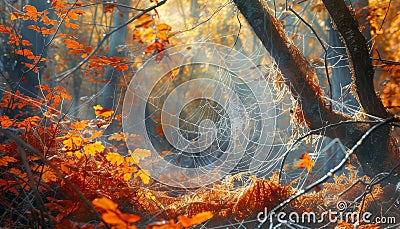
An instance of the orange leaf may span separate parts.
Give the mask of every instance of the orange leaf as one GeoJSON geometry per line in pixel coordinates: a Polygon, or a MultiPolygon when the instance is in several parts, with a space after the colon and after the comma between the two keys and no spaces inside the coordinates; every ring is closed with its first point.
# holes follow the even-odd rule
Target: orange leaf
{"type": "Polygon", "coordinates": [[[21,42],[23,46],[31,46],[32,44],[27,40],[22,40],[21,42]]]}
{"type": "Polygon", "coordinates": [[[134,150],[135,151],[131,153],[131,156],[134,162],[137,163],[139,162],[141,158],[145,158],[151,156],[151,152],[150,150],[140,149],[138,148],[134,150]]]}
{"type": "Polygon", "coordinates": [[[68,22],[65,22],[64,25],[68,28],[74,29],[78,29],[81,27],[77,24],[68,22]]]}
{"type": "Polygon", "coordinates": [[[42,175],[42,179],[47,183],[52,182],[56,182],[57,180],[57,178],[54,172],[49,166],[45,165],[43,171],[42,175]]]}
{"type": "Polygon", "coordinates": [[[157,49],[158,52],[160,52],[164,50],[164,44],[162,44],[162,43],[158,41],[154,41],[154,42],[150,44],[150,45],[146,47],[145,51],[146,53],[150,53],[153,52],[154,49],[157,49]]]}
{"type": "Polygon", "coordinates": [[[55,34],[56,30],[54,29],[50,29],[42,28],[41,34],[42,33],[44,35],[48,35],[55,34]]]}
{"type": "Polygon", "coordinates": [[[115,10],[116,4],[105,4],[104,11],[105,13],[109,12],[113,12],[114,8],[115,10]]]}
{"type": "Polygon", "coordinates": [[[0,33],[11,33],[11,29],[5,26],[0,24],[0,33]]]}
{"type": "Polygon", "coordinates": [[[129,66],[127,64],[121,63],[123,64],[119,64],[116,68],[117,71],[121,72],[129,69],[129,66]]]}
{"type": "Polygon", "coordinates": [[[123,132],[118,132],[120,133],[114,133],[108,137],[108,141],[109,140],[124,141],[125,140],[125,136],[123,132]]]}
{"type": "Polygon", "coordinates": [[[118,206],[118,204],[109,199],[105,197],[100,197],[102,198],[97,198],[92,201],[92,204],[95,206],[104,210],[111,211],[116,211],[118,206]]]}
{"type": "Polygon", "coordinates": [[[78,42],[74,40],[69,39],[65,39],[64,42],[67,48],[80,49],[84,48],[83,47],[83,45],[78,42]]]}
{"type": "Polygon", "coordinates": [[[25,19],[23,20],[28,20],[29,18],[29,16],[23,13],[13,12],[11,14],[11,20],[15,20],[21,18],[25,19]]]}
{"type": "Polygon", "coordinates": [[[120,218],[124,220],[126,222],[130,223],[134,223],[140,220],[140,217],[134,214],[128,214],[122,213],[124,214],[120,214],[120,218]]]}
{"type": "Polygon", "coordinates": [[[18,161],[14,158],[9,156],[4,156],[0,158],[0,166],[8,166],[8,163],[12,162],[16,162],[18,161]]]}
{"type": "Polygon", "coordinates": [[[21,50],[21,49],[17,51],[16,54],[21,55],[28,57],[30,57],[34,56],[33,52],[29,49],[25,49],[21,50]]]}
{"type": "Polygon", "coordinates": [[[53,20],[51,19],[47,16],[43,15],[41,19],[45,25],[52,25],[56,26],[58,25],[58,21],[57,20],[53,20]]]}
{"type": "Polygon", "coordinates": [[[122,226],[126,224],[117,214],[113,212],[108,211],[102,214],[102,218],[106,223],[116,225],[120,225],[122,226]]]}
{"type": "Polygon", "coordinates": [[[31,17],[31,19],[35,21],[37,20],[37,16],[39,16],[42,14],[38,12],[37,11],[36,7],[29,5],[27,5],[23,7],[23,10],[25,10],[27,15],[31,17]]]}
{"type": "Polygon", "coordinates": [[[72,50],[71,50],[67,53],[70,54],[81,54],[86,52],[82,49],[74,49],[72,50]]]}
{"type": "Polygon", "coordinates": [[[13,125],[13,121],[9,119],[9,117],[5,115],[4,116],[0,116],[0,120],[1,126],[4,130],[5,129],[13,125]]]}
{"type": "Polygon", "coordinates": [[[298,168],[307,168],[307,169],[310,175],[312,172],[312,168],[315,164],[315,163],[312,159],[308,153],[304,153],[306,154],[302,154],[300,157],[301,160],[299,164],[298,163],[298,168]]]}
{"type": "Polygon", "coordinates": [[[81,121],[71,124],[71,128],[78,130],[83,130],[88,124],[88,120],[85,120],[81,121]]]}
{"type": "Polygon", "coordinates": [[[86,46],[85,48],[85,52],[89,53],[93,51],[93,48],[89,46],[86,46]]]}
{"type": "Polygon", "coordinates": [[[92,134],[90,138],[90,140],[92,140],[96,138],[101,137],[103,134],[103,132],[94,130],[92,130],[92,134]]]}
{"type": "Polygon", "coordinates": [[[76,11],[72,11],[72,10],[68,12],[69,19],[70,18],[74,20],[78,20],[79,19],[79,15],[76,11]]]}
{"type": "Polygon", "coordinates": [[[26,27],[33,30],[34,30],[38,32],[41,32],[41,28],[39,26],[35,25],[30,25],[26,27]]]}
{"type": "Polygon", "coordinates": [[[171,26],[170,26],[166,24],[162,23],[163,24],[158,24],[156,27],[156,28],[158,31],[171,30],[171,26]]]}
{"type": "Polygon", "coordinates": [[[169,42],[167,33],[165,32],[167,31],[163,31],[164,30],[160,31],[157,31],[156,35],[158,39],[165,42],[169,42]]]}
{"type": "Polygon", "coordinates": [[[178,216],[178,220],[182,225],[183,226],[187,228],[196,225],[205,221],[212,218],[213,217],[213,213],[208,211],[200,213],[199,213],[192,217],[192,218],[184,216],[178,216]]]}
{"type": "Polygon", "coordinates": [[[23,122],[18,123],[18,128],[26,128],[27,132],[28,131],[33,127],[38,125],[37,122],[41,120],[41,118],[37,116],[31,116],[33,117],[29,117],[22,121],[23,122]]]}

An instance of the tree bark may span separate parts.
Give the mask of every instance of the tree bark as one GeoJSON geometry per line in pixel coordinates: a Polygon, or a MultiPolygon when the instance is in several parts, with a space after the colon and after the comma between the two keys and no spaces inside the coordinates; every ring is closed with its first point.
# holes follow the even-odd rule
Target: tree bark
{"type": "Polygon", "coordinates": [[[384,118],[388,117],[388,113],[380,100],[375,93],[373,82],[374,75],[374,71],[368,49],[367,42],[365,38],[359,29],[359,25],[355,18],[351,13],[343,0],[322,0],[338,30],[346,46],[346,50],[349,58],[350,69],[352,73],[352,81],[354,82],[353,93],[366,113],[378,117],[384,118]]]}

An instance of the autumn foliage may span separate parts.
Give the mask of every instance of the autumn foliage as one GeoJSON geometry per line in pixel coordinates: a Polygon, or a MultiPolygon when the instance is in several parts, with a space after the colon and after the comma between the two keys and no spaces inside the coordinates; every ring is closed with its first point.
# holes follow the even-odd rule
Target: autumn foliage
{"type": "MultiPolygon", "coordinates": [[[[123,74],[136,69],[150,56],[159,54],[174,43],[171,33],[171,26],[158,20],[159,12],[155,9],[143,13],[128,25],[132,33],[128,43],[131,47],[118,47],[118,52],[127,55],[111,56],[106,54],[109,49],[102,46],[109,35],[100,28],[93,29],[91,36],[84,34],[89,24],[81,22],[92,17],[110,24],[112,14],[121,6],[115,2],[77,1],[71,4],[64,1],[52,0],[50,9],[41,11],[31,4],[21,6],[14,4],[22,10],[11,10],[6,21],[0,23],[1,45],[9,45],[7,57],[24,58],[24,73],[46,71],[42,78],[51,83],[35,85],[39,95],[28,95],[18,88],[1,88],[0,121],[0,227],[63,228],[129,228],[170,229],[192,228],[197,225],[222,226],[235,222],[250,220],[249,227],[257,226],[253,219],[266,209],[271,210],[300,191],[302,186],[318,179],[313,176],[322,174],[312,156],[306,151],[292,162],[293,166],[283,168],[311,177],[307,182],[300,177],[281,181],[278,172],[267,178],[258,178],[246,172],[230,175],[218,182],[201,188],[187,190],[168,187],[152,179],[150,172],[138,167],[140,161],[151,156],[151,151],[137,147],[134,151],[126,149],[126,142],[143,143],[142,136],[125,133],[120,129],[108,135],[104,131],[112,125],[121,126],[121,108],[103,107],[100,102],[90,97],[92,89],[107,83],[102,77],[107,70],[115,71],[123,75],[116,84],[125,89],[130,77],[123,74]],[[47,57],[34,53],[32,42],[22,37],[17,28],[25,21],[34,22],[26,28],[50,43],[52,48],[58,51],[47,57]],[[68,107],[78,102],[90,104],[86,117],[78,117],[68,114],[68,107]],[[59,82],[69,77],[75,77],[79,86],[90,88],[78,97],[71,92],[77,87],[59,82]],[[97,3],[101,9],[101,17],[84,9],[97,3]],[[56,66],[58,71],[64,73],[56,76],[45,66],[56,66]],[[133,47],[137,53],[134,57],[127,50],[133,47]],[[12,115],[14,110],[21,113],[12,115]]],[[[347,210],[379,212],[378,203],[385,203],[392,200],[390,195],[394,188],[375,184],[370,177],[360,175],[356,167],[349,163],[343,173],[332,175],[331,179],[288,203],[279,210],[289,212],[321,212],[325,209],[335,208],[338,201],[347,201],[351,207],[347,210]]],[[[382,52],[374,52],[374,61],[380,63],[379,68],[382,72],[379,81],[382,85],[381,98],[386,108],[398,111],[400,104],[400,72],[398,39],[400,30],[394,28],[400,26],[399,17],[390,21],[390,25],[382,29],[377,19],[385,16],[385,8],[380,1],[370,1],[368,19],[372,34],[383,40],[382,52]],[[389,62],[381,59],[380,53],[393,60],[389,62]],[[385,46],[396,46],[396,49],[386,50],[385,46]],[[397,39],[385,39],[390,36],[397,39]]],[[[353,224],[345,221],[326,224],[331,228],[352,228],[353,224]]],[[[295,108],[294,117],[301,125],[303,121],[301,108],[295,108]]],[[[360,228],[378,228],[378,224],[365,224],[361,222],[360,228]]],[[[155,132],[164,137],[163,126],[158,124],[155,132]]],[[[28,83],[33,80],[22,75],[20,82],[28,83]]],[[[274,83],[283,87],[282,78],[278,76],[274,83]]],[[[321,4],[315,4],[311,10],[322,10],[321,4]]],[[[178,70],[171,74],[169,80],[177,75],[178,70]]],[[[153,6],[161,1],[148,1],[153,6]]],[[[4,76],[6,83],[12,76],[4,76]]],[[[322,59],[315,59],[321,66],[322,59]]],[[[327,226],[322,223],[317,226],[327,226]]]]}

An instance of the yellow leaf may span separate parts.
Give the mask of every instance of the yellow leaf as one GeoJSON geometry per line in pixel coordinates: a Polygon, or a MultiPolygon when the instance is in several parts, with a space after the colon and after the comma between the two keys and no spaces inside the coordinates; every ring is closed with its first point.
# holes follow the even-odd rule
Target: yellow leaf
{"type": "Polygon", "coordinates": [[[140,149],[138,148],[134,150],[135,151],[131,153],[131,156],[135,164],[137,164],[140,160],[141,158],[145,158],[151,156],[151,152],[150,150],[140,149]]]}
{"type": "Polygon", "coordinates": [[[64,147],[68,150],[72,150],[72,149],[80,147],[82,145],[83,141],[81,137],[74,135],[69,135],[65,136],[68,137],[67,139],[63,141],[63,143],[64,147]]]}
{"type": "Polygon", "coordinates": [[[75,154],[78,159],[79,159],[84,155],[79,151],[75,151],[75,154]]]}
{"type": "Polygon", "coordinates": [[[187,228],[198,224],[203,222],[213,217],[213,213],[208,211],[206,212],[199,213],[192,217],[192,218],[184,216],[178,216],[178,219],[179,221],[182,225],[183,226],[187,228]]]}
{"type": "Polygon", "coordinates": [[[144,170],[139,170],[134,176],[134,178],[140,177],[142,181],[144,184],[148,184],[150,183],[150,179],[148,171],[144,170]]]}
{"type": "Polygon", "coordinates": [[[106,157],[107,160],[111,162],[111,164],[113,164],[117,166],[121,165],[124,161],[124,157],[117,153],[108,153],[106,157]]]}
{"type": "Polygon", "coordinates": [[[84,150],[85,154],[89,155],[94,156],[98,153],[102,152],[105,148],[101,142],[96,142],[94,143],[90,143],[84,146],[84,150]]]}
{"type": "Polygon", "coordinates": [[[132,175],[131,173],[125,173],[123,176],[124,181],[129,181],[131,179],[132,175]]]}
{"type": "Polygon", "coordinates": [[[139,196],[143,196],[147,198],[148,199],[155,201],[157,201],[156,197],[153,193],[145,191],[139,190],[138,193],[139,196]]]}
{"type": "Polygon", "coordinates": [[[97,198],[92,201],[92,204],[95,206],[100,208],[104,210],[111,211],[116,211],[118,206],[119,205],[106,197],[100,197],[102,198],[97,198]]]}

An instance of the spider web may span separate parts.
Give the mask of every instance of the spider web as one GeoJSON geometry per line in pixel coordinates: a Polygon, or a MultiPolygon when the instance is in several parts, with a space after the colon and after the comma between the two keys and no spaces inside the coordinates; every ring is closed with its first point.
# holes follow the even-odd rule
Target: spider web
{"type": "MultiPolygon", "coordinates": [[[[260,177],[268,177],[279,169],[284,158],[285,168],[282,172],[282,182],[287,184],[291,181],[298,179],[294,186],[300,190],[323,175],[328,173],[330,169],[342,159],[348,149],[337,139],[330,139],[322,135],[312,135],[302,138],[308,131],[303,125],[299,125],[292,115],[296,103],[290,95],[290,91],[284,84],[276,65],[244,21],[238,15],[238,22],[237,33],[226,35],[207,30],[194,42],[221,42],[235,50],[243,54],[244,58],[249,58],[261,73],[256,82],[266,82],[257,93],[272,95],[269,105],[274,104],[268,113],[260,114],[259,103],[254,97],[253,91],[239,80],[235,80],[236,75],[228,70],[217,65],[203,64],[186,65],[178,69],[173,69],[165,75],[168,80],[158,80],[146,100],[145,111],[145,119],[146,133],[157,152],[169,152],[161,158],[174,166],[191,169],[196,168],[207,168],[199,171],[209,174],[209,165],[230,153],[228,140],[235,137],[232,129],[243,124],[237,122],[248,117],[247,129],[249,133],[248,144],[242,149],[243,153],[224,163],[234,162],[235,166],[228,173],[235,174],[243,172],[249,172],[239,184],[246,185],[246,178],[250,174],[260,177]],[[173,126],[160,123],[163,110],[163,105],[172,91],[189,81],[204,78],[216,78],[231,88],[245,107],[237,112],[246,113],[238,119],[232,118],[223,105],[210,99],[204,98],[192,100],[185,104],[175,117],[180,125],[173,126]],[[296,162],[302,153],[309,153],[316,162],[312,175],[296,167],[296,162]],[[262,141],[262,126],[261,122],[266,119],[274,119],[273,130],[263,135],[268,137],[269,141],[262,141]],[[159,131],[173,127],[182,138],[174,137],[168,139],[165,132],[159,131]],[[176,147],[186,140],[199,143],[193,148],[176,147]],[[257,169],[251,169],[251,163],[257,164],[257,169]],[[262,149],[260,154],[254,153],[257,149],[262,149]]],[[[348,69],[348,65],[344,47],[337,44],[331,44],[328,37],[321,37],[328,52],[324,61],[324,51],[318,43],[317,37],[325,34],[315,34],[310,30],[297,18],[282,8],[276,8],[277,2],[268,2],[272,10],[276,9],[276,17],[286,22],[286,30],[288,37],[295,35],[293,41],[303,52],[307,56],[327,62],[331,74],[334,69],[348,69]]],[[[340,84],[339,94],[334,98],[330,97],[329,85],[323,64],[312,62],[317,71],[320,83],[326,94],[325,99],[331,103],[334,109],[349,114],[359,113],[359,105],[351,101],[348,84],[340,84]]],[[[205,224],[201,228],[253,228],[260,224],[257,219],[241,221],[226,222],[217,227],[205,224]]],[[[211,84],[197,84],[191,88],[190,87],[175,96],[174,102],[178,103],[186,98],[191,93],[195,93],[204,89],[213,91],[217,89],[211,84]]],[[[308,10],[313,2],[309,0],[300,15],[304,16],[311,25],[325,26],[315,14],[311,16],[308,10]]],[[[170,192],[183,193],[196,193],[191,188],[177,185],[176,191],[170,186],[170,192]]],[[[274,224],[274,228],[288,227],[293,228],[309,228],[298,224],[274,224]]],[[[216,171],[217,181],[224,177],[216,171]]],[[[193,176],[201,175],[196,172],[193,176]]],[[[232,13],[232,18],[237,16],[232,13]]]]}

